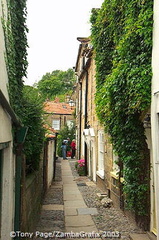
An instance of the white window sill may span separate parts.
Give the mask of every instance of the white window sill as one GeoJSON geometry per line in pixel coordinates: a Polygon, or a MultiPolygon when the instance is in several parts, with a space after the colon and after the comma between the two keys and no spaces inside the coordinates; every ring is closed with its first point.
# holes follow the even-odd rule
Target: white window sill
{"type": "Polygon", "coordinates": [[[98,176],[102,179],[104,179],[104,170],[99,170],[96,172],[98,176]]]}

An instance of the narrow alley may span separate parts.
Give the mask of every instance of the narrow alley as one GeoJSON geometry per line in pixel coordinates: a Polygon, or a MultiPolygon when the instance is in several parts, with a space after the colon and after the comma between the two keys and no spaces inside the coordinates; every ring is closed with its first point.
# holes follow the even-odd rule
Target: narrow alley
{"type": "Polygon", "coordinates": [[[0,141],[0,240],[25,240],[32,239],[36,240],[51,239],[86,239],[159,240],[159,89],[159,0],[137,0],[84,0],[76,1],[0,0],[0,141]]]}
{"type": "MultiPolygon", "coordinates": [[[[34,239],[68,239],[73,238],[77,239],[81,238],[88,239],[125,239],[144,240],[149,239],[146,234],[142,232],[139,228],[125,216],[122,211],[108,204],[107,208],[102,205],[99,196],[103,193],[96,185],[96,184],[86,177],[80,177],[77,173],[75,167],[75,159],[63,160],[59,157],[56,164],[56,175],[55,180],[47,193],[43,203],[40,219],[36,227],[35,232],[34,239]],[[130,238],[131,233],[133,237],[130,238]]],[[[109,203],[111,203],[110,199],[107,197],[109,203]]]]}

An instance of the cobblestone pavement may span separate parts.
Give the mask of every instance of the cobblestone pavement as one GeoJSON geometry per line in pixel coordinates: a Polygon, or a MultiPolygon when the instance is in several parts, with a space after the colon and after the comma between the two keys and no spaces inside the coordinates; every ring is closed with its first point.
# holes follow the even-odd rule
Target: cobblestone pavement
{"type": "MultiPolygon", "coordinates": [[[[59,158],[56,163],[56,169],[55,180],[52,185],[48,191],[44,200],[39,222],[37,224],[35,230],[35,232],[39,232],[38,236],[33,238],[37,240],[46,239],[50,240],[54,238],[51,238],[47,237],[47,233],[50,233],[54,231],[61,232],[65,232],[64,216],[63,203],[63,194],[61,174],[61,161],[59,158]],[[43,237],[43,233],[45,234],[43,237]]],[[[59,238],[55,238],[53,239],[57,239],[61,240],[59,238]]]]}
{"type": "MultiPolygon", "coordinates": [[[[116,208],[112,206],[109,208],[104,208],[101,203],[101,202],[97,196],[97,193],[102,193],[102,191],[91,181],[86,177],[79,177],[76,171],[75,166],[75,159],[69,159],[70,166],[72,171],[72,174],[77,185],[81,193],[86,204],[90,208],[96,208],[99,214],[91,216],[99,232],[111,231],[114,232],[116,231],[120,232],[120,239],[129,240],[129,233],[142,233],[142,231],[132,222],[125,216],[121,210],[116,208]]],[[[65,232],[65,222],[63,204],[63,197],[61,173],[61,161],[64,161],[59,158],[56,165],[56,173],[55,180],[49,190],[43,203],[43,208],[41,214],[40,220],[36,227],[36,231],[43,232],[52,232],[54,231],[65,232]]],[[[102,239],[114,240],[118,238],[111,238],[107,237],[102,239]]],[[[37,237],[36,239],[40,240],[41,239],[45,239],[37,237]]],[[[52,238],[46,238],[49,239],[54,239],[52,238]]],[[[56,239],[61,239],[60,237],[56,239]]]]}
{"type": "MultiPolygon", "coordinates": [[[[79,177],[76,171],[75,166],[75,160],[70,160],[70,164],[72,171],[73,176],[74,176],[78,186],[83,196],[85,202],[88,207],[93,208],[97,208],[98,212],[98,215],[96,215],[92,216],[92,217],[99,232],[112,231],[112,232],[116,231],[120,232],[120,239],[129,240],[129,234],[132,233],[142,233],[142,230],[140,229],[129,219],[124,214],[121,210],[112,206],[110,208],[106,208],[102,206],[101,202],[97,196],[97,193],[103,193],[101,189],[100,189],[94,184],[90,184],[90,182],[93,183],[86,177],[79,177]]],[[[114,240],[118,238],[105,238],[108,239],[114,240]]]]}

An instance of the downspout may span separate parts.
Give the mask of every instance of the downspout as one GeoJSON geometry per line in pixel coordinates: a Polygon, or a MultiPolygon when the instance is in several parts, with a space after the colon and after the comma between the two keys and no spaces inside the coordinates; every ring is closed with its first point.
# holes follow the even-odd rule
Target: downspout
{"type": "Polygon", "coordinates": [[[48,175],[47,177],[48,171],[48,152],[49,138],[44,142],[44,147],[43,162],[43,184],[44,196],[45,196],[47,189],[47,183],[48,175]]]}
{"type": "Polygon", "coordinates": [[[56,164],[57,156],[56,158],[57,144],[57,139],[58,133],[56,133],[55,141],[54,142],[55,146],[54,153],[54,168],[53,179],[55,182],[56,170],[56,164]]]}
{"type": "Polygon", "coordinates": [[[83,83],[79,82],[80,86],[80,92],[81,90],[80,95],[80,112],[79,127],[79,156],[78,156],[80,160],[81,156],[81,132],[82,134],[81,129],[82,123],[81,125],[82,121],[82,84],[83,83]]]}
{"type": "MultiPolygon", "coordinates": [[[[16,152],[16,161],[15,178],[15,208],[14,225],[14,232],[20,231],[20,217],[21,213],[20,209],[21,203],[21,180],[22,164],[22,144],[18,144],[16,152]]],[[[16,236],[15,239],[21,239],[20,237],[16,236]]]]}
{"type": "MultiPolygon", "coordinates": [[[[15,209],[14,226],[14,231],[20,231],[21,215],[21,188],[22,170],[23,152],[23,144],[25,140],[26,135],[28,130],[29,129],[25,127],[21,127],[21,128],[17,130],[16,135],[16,142],[17,146],[16,151],[16,161],[15,178],[15,209]]],[[[20,239],[22,239],[16,235],[15,240],[20,239]]]]}
{"type": "Polygon", "coordinates": [[[85,101],[85,130],[87,127],[87,121],[88,117],[87,114],[88,104],[87,106],[88,98],[88,72],[85,68],[84,70],[86,74],[86,83],[85,90],[86,88],[85,101]]]}
{"type": "MultiPolygon", "coordinates": [[[[88,104],[87,106],[88,100],[88,71],[85,67],[84,70],[86,74],[86,83],[85,87],[86,91],[85,96],[85,130],[88,126],[87,125],[88,118],[87,114],[88,110],[88,104]]],[[[85,142],[85,146],[83,147],[85,147],[84,151],[85,155],[85,175],[87,175],[88,171],[87,169],[88,165],[87,160],[88,162],[87,155],[87,145],[85,142]]]]}
{"type": "Polygon", "coordinates": [[[120,197],[119,195],[120,199],[120,207],[124,212],[124,197],[123,188],[123,184],[121,180],[122,177],[123,179],[123,161],[122,163],[120,156],[119,158],[119,165],[118,163],[119,167],[119,180],[118,178],[119,182],[119,187],[120,197]]]}

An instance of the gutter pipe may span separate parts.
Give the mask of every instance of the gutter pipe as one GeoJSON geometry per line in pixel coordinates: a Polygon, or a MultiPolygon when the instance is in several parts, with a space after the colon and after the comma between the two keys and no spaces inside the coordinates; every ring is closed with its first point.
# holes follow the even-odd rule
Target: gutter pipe
{"type": "Polygon", "coordinates": [[[83,83],[79,82],[80,86],[80,92],[81,90],[80,95],[80,115],[79,130],[79,160],[81,157],[81,132],[82,118],[82,84],[83,83]]]}
{"type": "MultiPolygon", "coordinates": [[[[86,91],[85,98],[85,129],[88,128],[87,122],[88,120],[88,114],[87,116],[88,108],[88,70],[85,68],[82,69],[85,71],[86,75],[86,83],[85,87],[86,91]]],[[[88,166],[87,159],[87,146],[86,142],[84,147],[85,159],[85,174],[86,176],[88,172],[87,167],[88,166]]]]}

